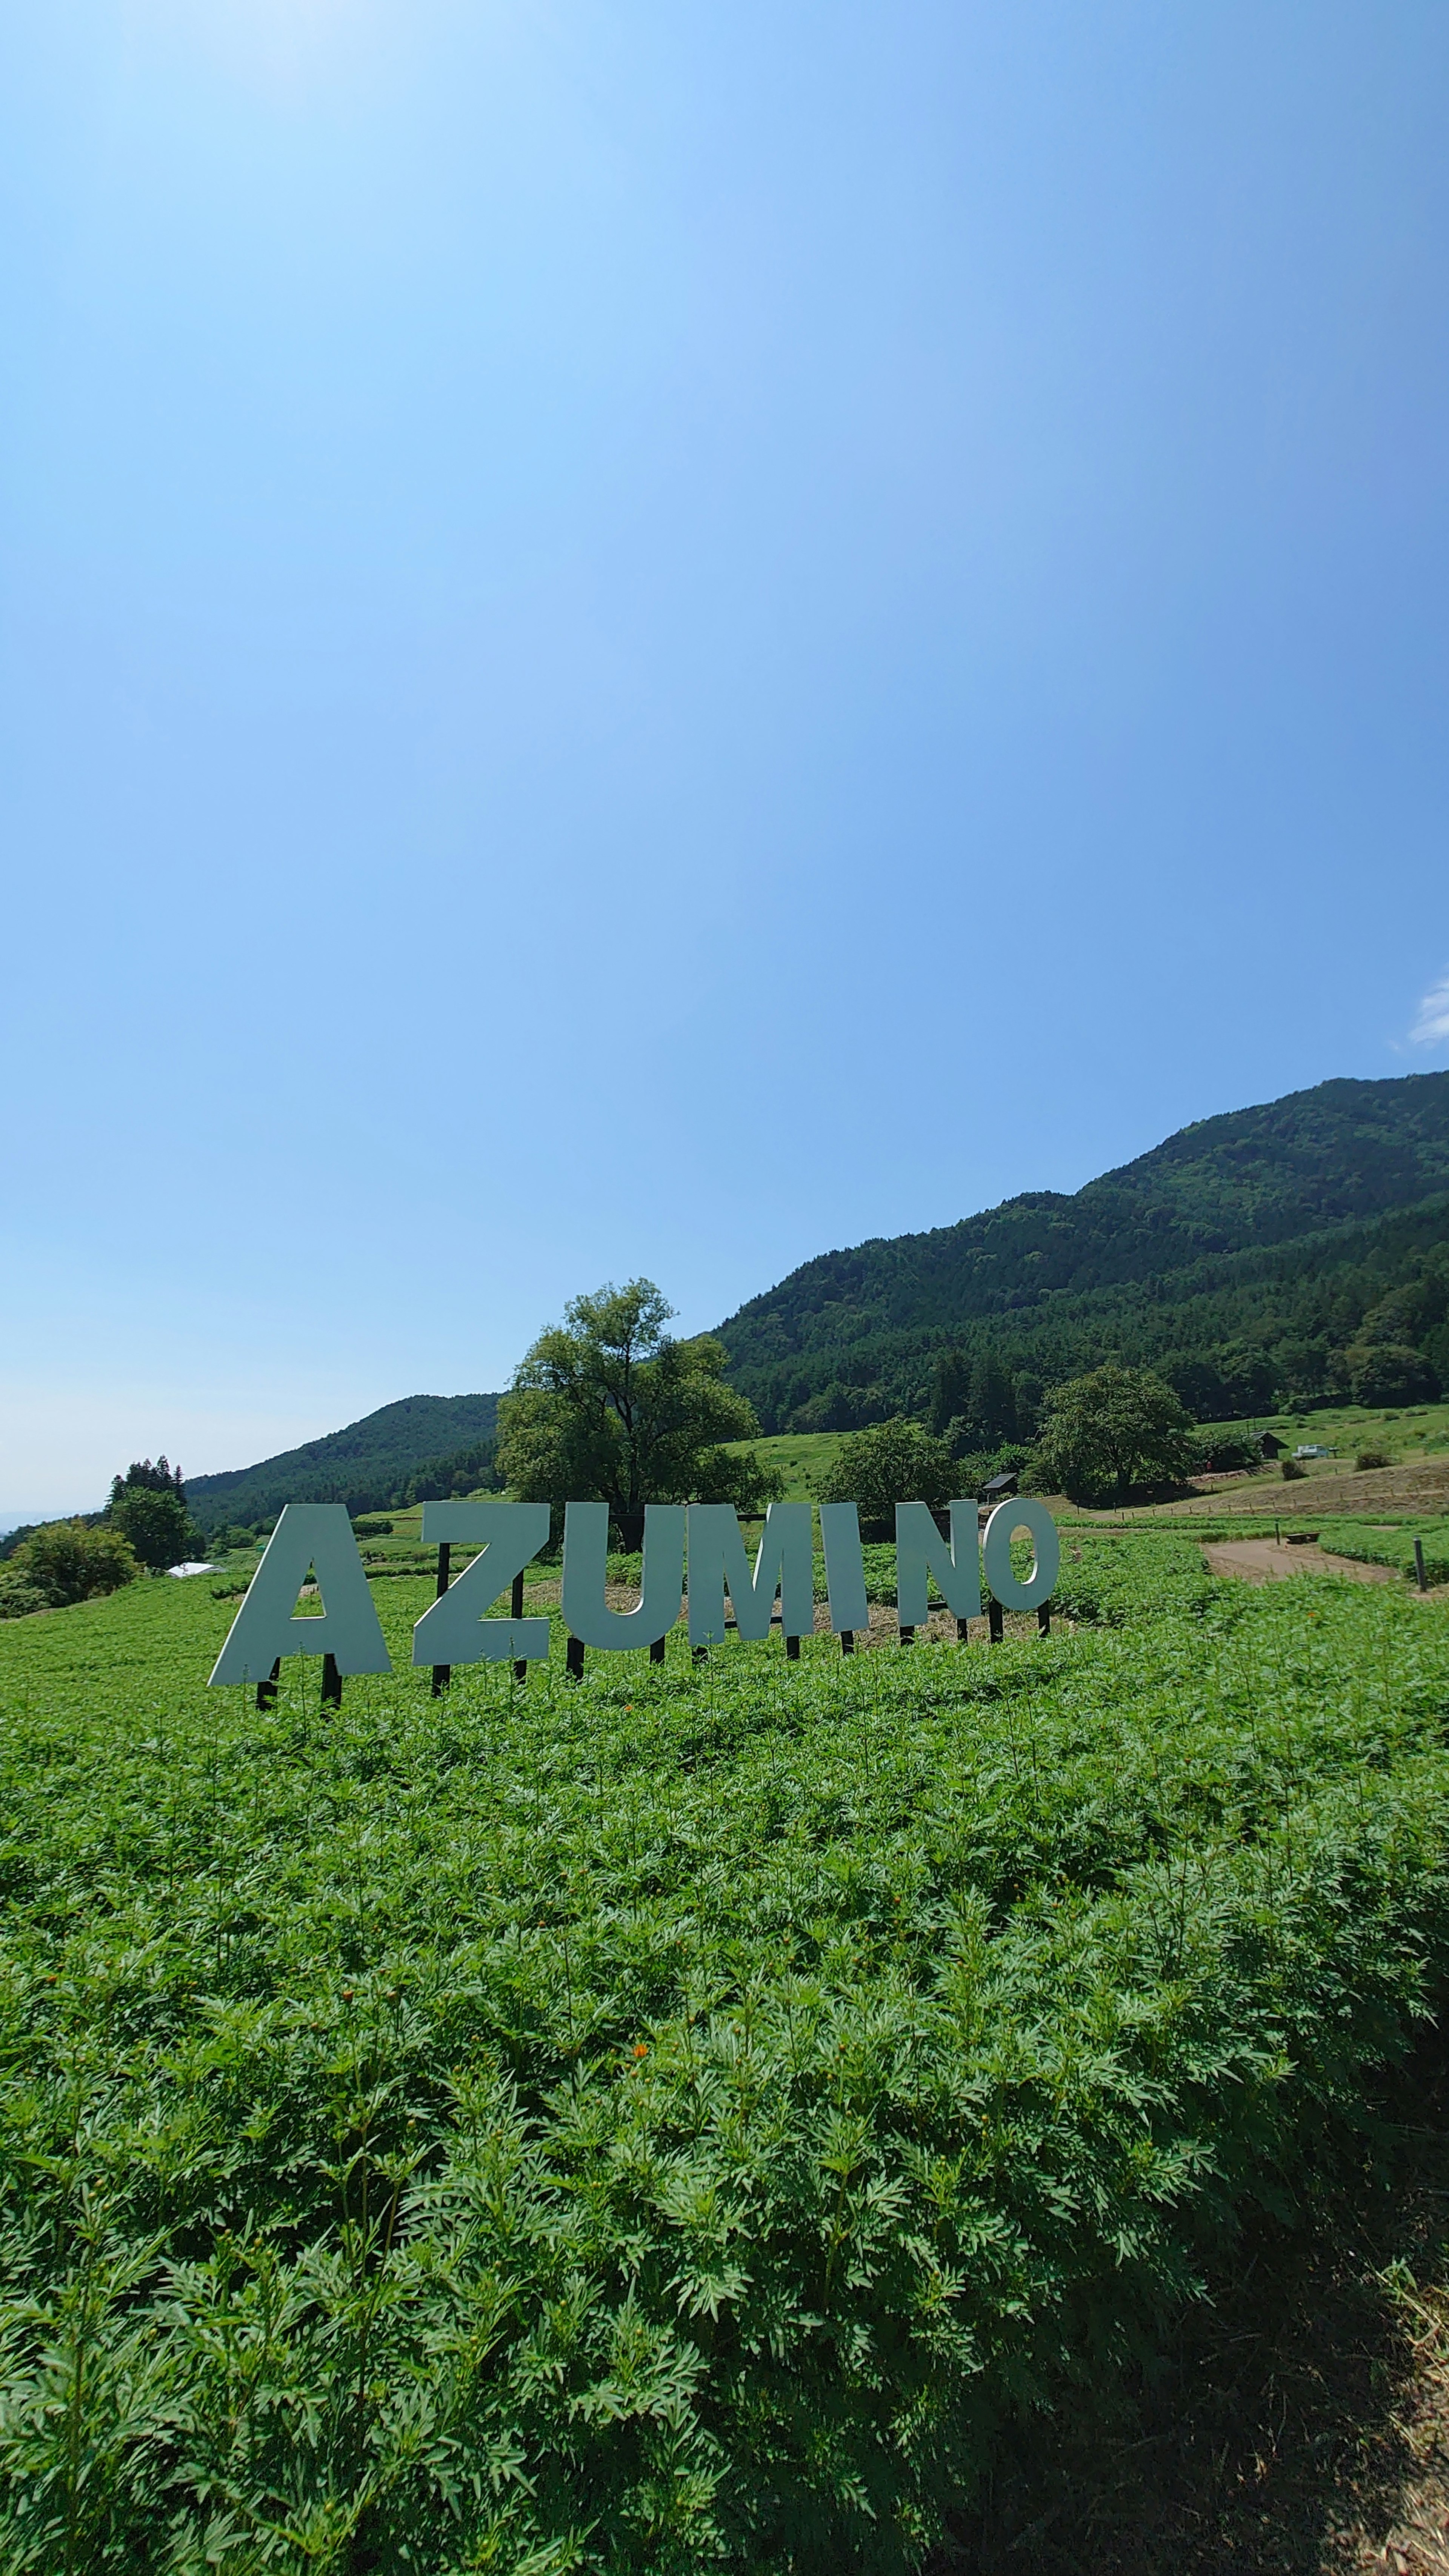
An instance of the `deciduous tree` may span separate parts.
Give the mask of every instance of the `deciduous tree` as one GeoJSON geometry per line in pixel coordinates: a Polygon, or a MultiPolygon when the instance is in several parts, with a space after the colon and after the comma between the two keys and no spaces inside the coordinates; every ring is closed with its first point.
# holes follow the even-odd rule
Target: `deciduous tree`
{"type": "Polygon", "coordinates": [[[510,1491],[523,1500],[606,1500],[625,1549],[641,1545],[645,1504],[691,1499],[730,1502],[740,1511],[757,1511],[780,1491],[779,1479],[752,1452],[732,1452],[722,1444],[748,1438],[759,1430],[753,1408],[725,1381],[726,1352],[708,1336],[678,1342],[666,1331],[673,1312],[656,1284],[642,1278],[576,1298],[566,1308],[565,1323],[542,1334],[524,1357],[499,1412],[498,1468],[510,1491]]]}
{"type": "Polygon", "coordinates": [[[1075,1499],[1125,1501],[1134,1487],[1180,1482],[1191,1473],[1198,1456],[1190,1418],[1173,1390],[1151,1371],[1109,1363],[1048,1391],[1044,1423],[1032,1470],[1038,1486],[1060,1489],[1075,1499]]]}

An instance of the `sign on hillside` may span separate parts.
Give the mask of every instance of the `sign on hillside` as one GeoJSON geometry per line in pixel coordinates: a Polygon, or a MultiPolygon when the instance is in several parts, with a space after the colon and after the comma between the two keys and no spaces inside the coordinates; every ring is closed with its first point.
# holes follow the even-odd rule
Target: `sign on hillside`
{"type": "MultiPolygon", "coordinates": [[[[640,1595],[635,1608],[620,1610],[607,1601],[609,1511],[603,1502],[579,1501],[565,1506],[561,1614],[576,1648],[610,1652],[658,1646],[686,1609],[689,1643],[698,1650],[725,1639],[727,1593],[739,1637],[766,1638],[779,1601],[780,1626],[791,1644],[814,1625],[812,1505],[771,1504],[752,1568],[734,1509],[719,1504],[657,1504],[646,1507],[640,1595]]],[[[264,1683],[281,1656],[298,1652],[329,1657],[338,1676],[393,1669],[347,1511],[343,1504],[290,1504],[283,1510],[209,1679],[213,1684],[264,1683]],[[312,1573],[324,1606],[320,1614],[294,1616],[298,1594],[312,1573]]],[[[486,1500],[426,1502],[422,1516],[423,1543],[479,1551],[414,1625],[412,1664],[446,1670],[471,1663],[540,1660],[549,1652],[549,1620],[521,1615],[523,1571],[549,1540],[548,1504],[486,1500]],[[488,1616],[506,1590],[512,1594],[513,1616],[488,1616]]],[[[1043,1502],[1012,1497],[992,1510],[981,1533],[974,1499],[952,1502],[948,1538],[921,1501],[896,1505],[897,1613],[903,1640],[927,1620],[931,1580],[958,1623],[981,1615],[983,1579],[993,1602],[1014,1611],[1044,1610],[1056,1583],[1061,1553],[1056,1527],[1043,1502]],[[1030,1534],[1035,1560],[1024,1579],[1012,1571],[1011,1541],[1018,1529],[1030,1534]]],[[[856,1504],[819,1506],[830,1628],[847,1642],[870,1623],[856,1504]]]]}

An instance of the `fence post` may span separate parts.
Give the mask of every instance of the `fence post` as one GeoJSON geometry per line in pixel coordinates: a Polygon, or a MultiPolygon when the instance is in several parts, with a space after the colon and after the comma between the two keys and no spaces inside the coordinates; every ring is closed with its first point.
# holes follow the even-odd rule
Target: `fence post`
{"type": "Polygon", "coordinates": [[[1429,1589],[1422,1538],[1416,1537],[1413,1543],[1417,1585],[1421,1593],[1429,1589]]]}

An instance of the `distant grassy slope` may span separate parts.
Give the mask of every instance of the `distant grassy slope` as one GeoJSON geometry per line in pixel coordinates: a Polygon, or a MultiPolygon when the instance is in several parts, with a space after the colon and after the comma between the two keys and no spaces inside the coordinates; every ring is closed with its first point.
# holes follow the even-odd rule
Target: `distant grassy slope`
{"type": "Polygon", "coordinates": [[[838,1451],[841,1435],[833,1433],[775,1435],[727,1444],[733,1450],[753,1453],[781,1474],[785,1489],[783,1500],[813,1500],[838,1451]]]}
{"type": "Polygon", "coordinates": [[[252,1525],[276,1514],[289,1501],[343,1501],[354,1511],[383,1508],[423,1463],[466,1451],[493,1439],[497,1422],[498,1393],[445,1396],[416,1395],[394,1402],[343,1429],[251,1467],[187,1479],[188,1500],[205,1528],[224,1522],[252,1525]]]}
{"type": "Polygon", "coordinates": [[[1371,1254],[1391,1212],[1428,1205],[1421,1230],[1438,1241],[1448,1228],[1449,1072],[1377,1082],[1339,1081],[1195,1124],[1072,1196],[1030,1192],[953,1226],[821,1254],[717,1327],[731,1355],[731,1375],[773,1430],[830,1387],[856,1391],[871,1409],[920,1408],[934,1350],[948,1341],[1007,1343],[1019,1364],[1060,1375],[1120,1347],[1128,1358],[1237,1331],[1294,1278],[1293,1248],[1310,1236],[1316,1249],[1296,1275],[1310,1277],[1328,1260],[1371,1254]],[[1175,1318],[1176,1334],[1148,1310],[1175,1297],[1198,1310],[1175,1318]]]}

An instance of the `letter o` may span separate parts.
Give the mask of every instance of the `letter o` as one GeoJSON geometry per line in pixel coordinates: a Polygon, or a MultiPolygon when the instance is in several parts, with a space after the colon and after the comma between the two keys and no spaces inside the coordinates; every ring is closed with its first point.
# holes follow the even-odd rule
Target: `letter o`
{"type": "Polygon", "coordinates": [[[1060,1569],[1060,1541],[1054,1520],[1044,1503],[1029,1497],[1000,1503],[989,1516],[983,1539],[983,1565],[988,1588],[1001,1606],[1021,1612],[1037,1608],[1051,1597],[1060,1569]],[[1034,1544],[1034,1561],[1029,1579],[1022,1583],[1012,1571],[1010,1551],[1012,1535],[1019,1526],[1029,1530],[1034,1544]]]}

